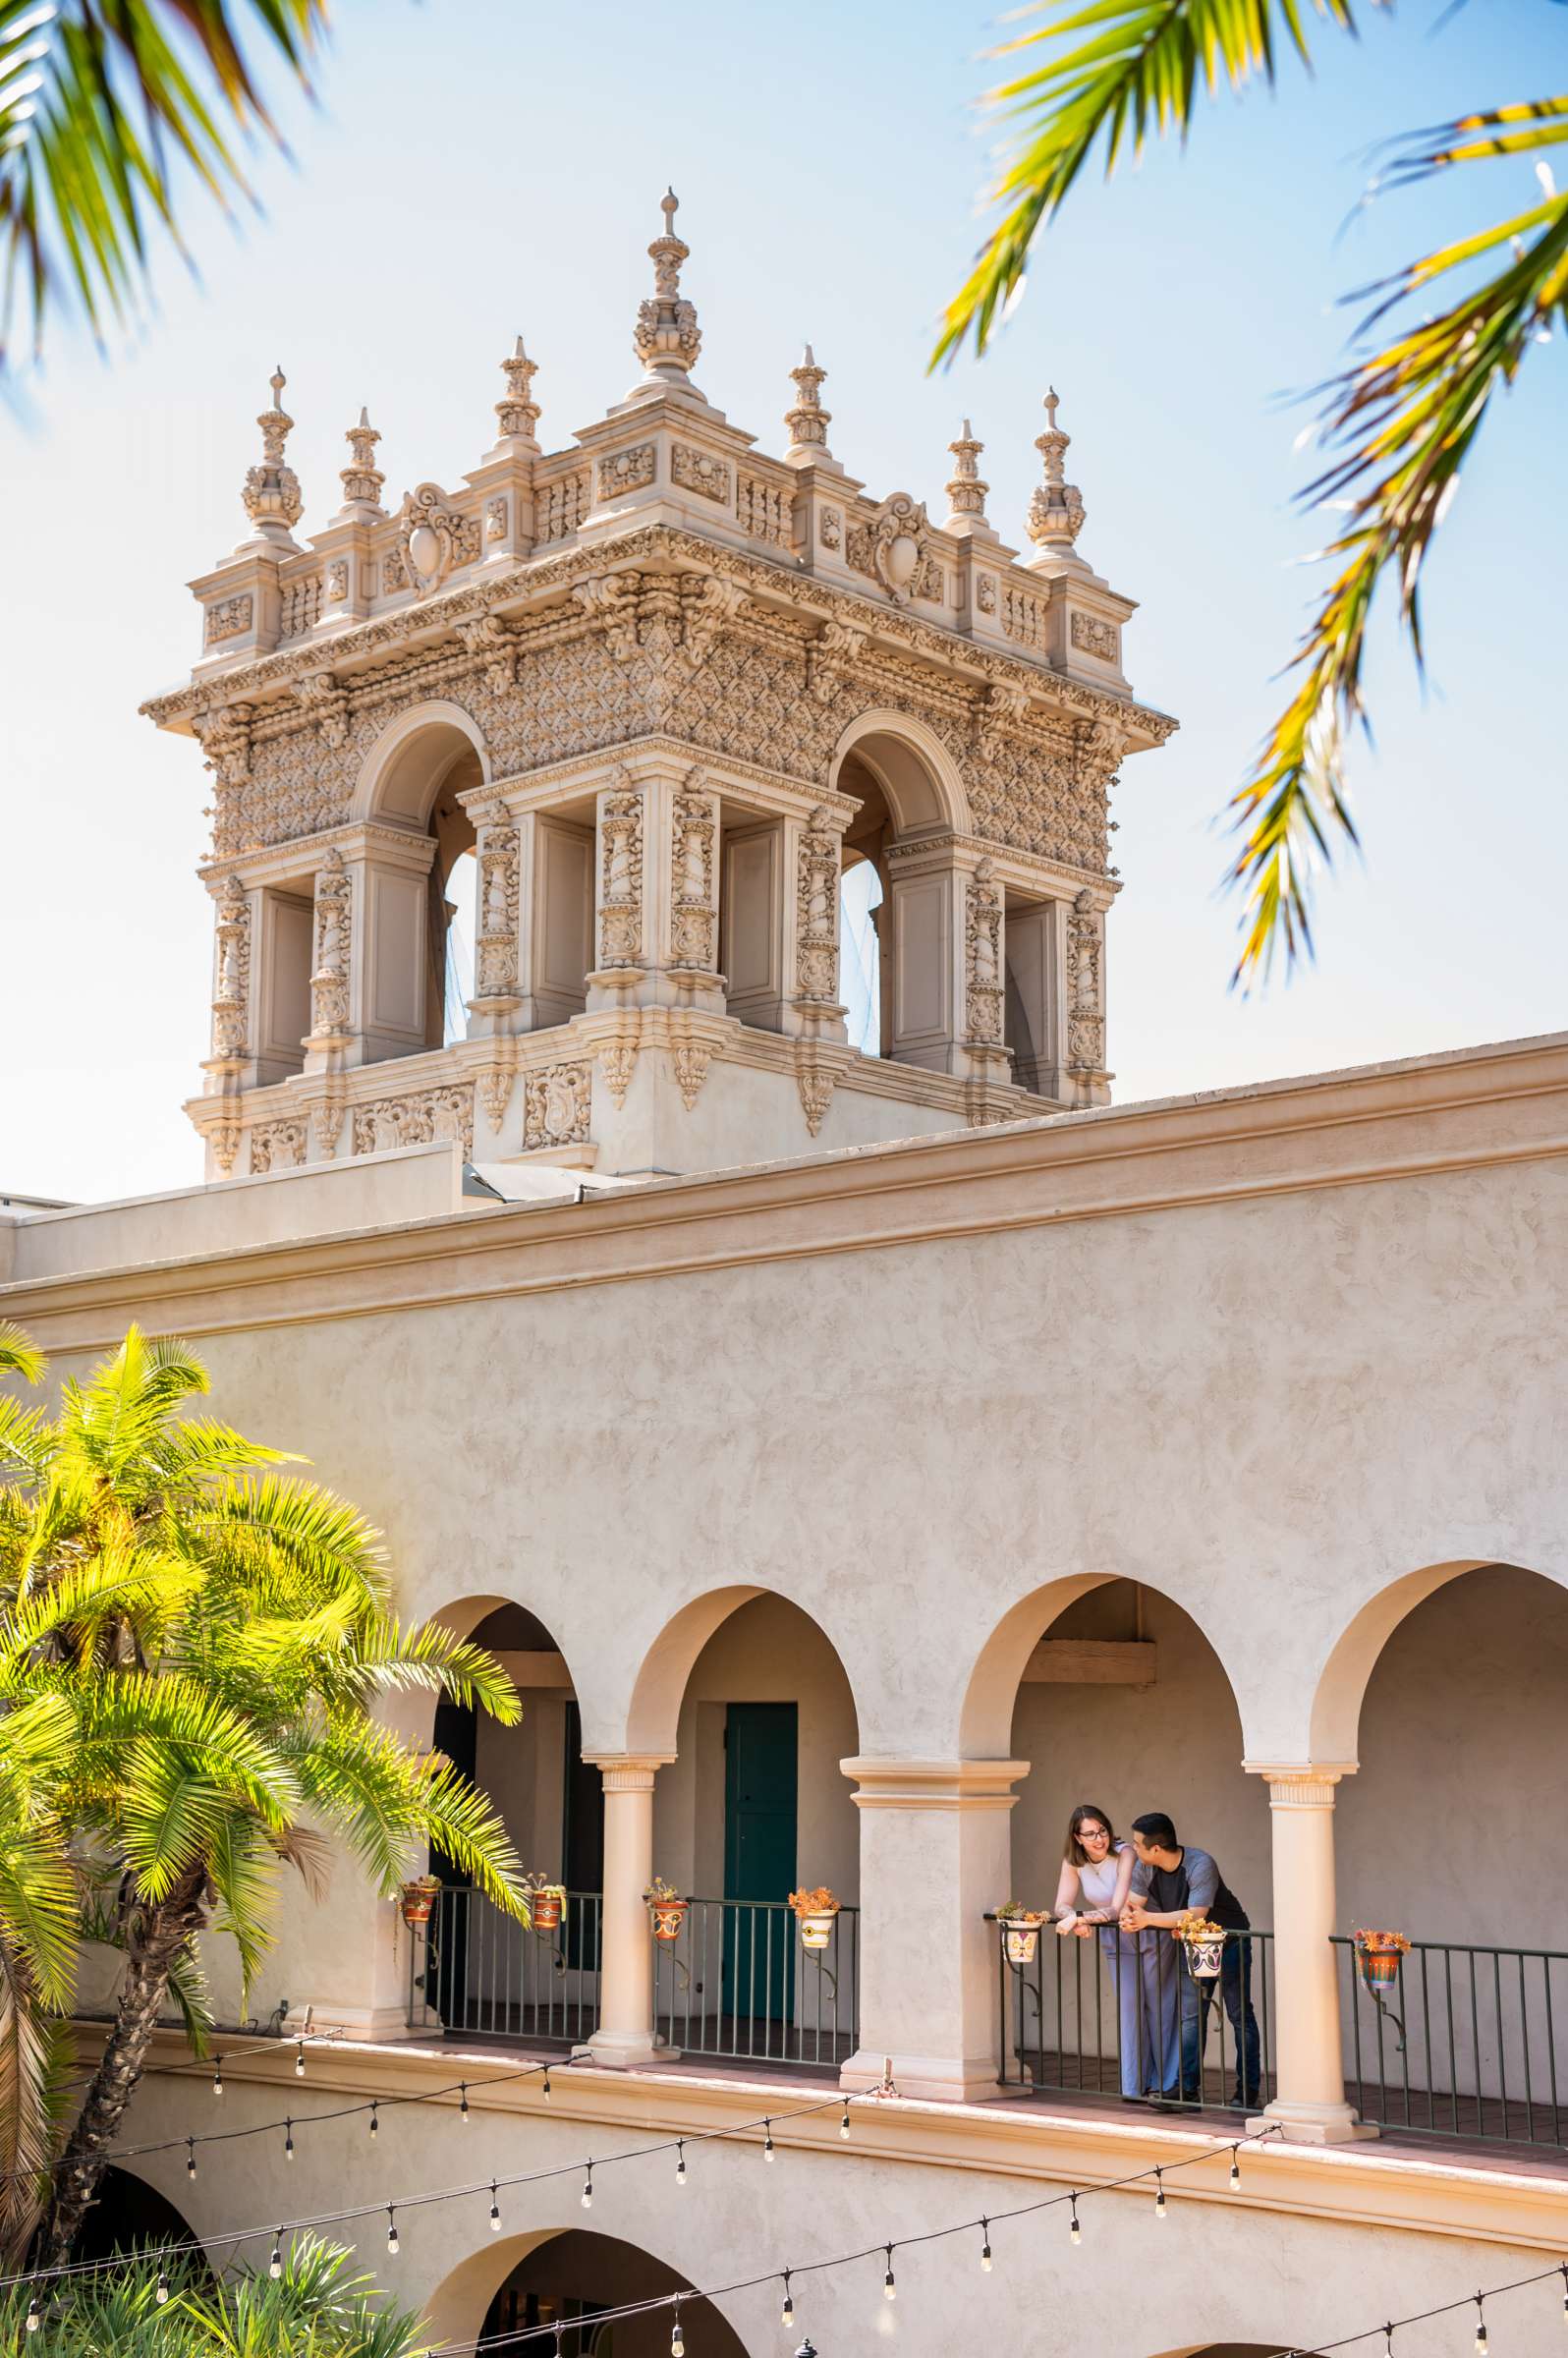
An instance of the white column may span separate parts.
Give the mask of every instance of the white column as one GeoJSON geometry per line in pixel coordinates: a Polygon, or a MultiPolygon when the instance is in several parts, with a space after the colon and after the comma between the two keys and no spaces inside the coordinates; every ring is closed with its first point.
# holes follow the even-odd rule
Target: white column
{"type": "Polygon", "coordinates": [[[996,1934],[982,1919],[1008,1895],[1010,1871],[1009,1814],[1015,1805],[1014,1783],[1029,1771],[1026,1762],[849,1759],[840,1766],[859,1785],[854,1797],[861,1816],[860,2048],[841,2073],[845,2088],[864,2088],[881,2079],[885,2057],[900,2093],[913,2097],[966,2101],[993,2093],[1000,2063],[996,1934]]]}
{"type": "Polygon", "coordinates": [[[1274,1999],[1273,2026],[1277,2094],[1263,2115],[1295,2142],[1332,2143],[1375,2135],[1345,2102],[1336,1954],[1329,1937],[1337,1928],[1333,1817],[1335,1788],[1342,1774],[1354,1772],[1354,1765],[1245,1765],[1264,1778],[1269,1790],[1272,1844],[1274,1999]]]}
{"type": "Polygon", "coordinates": [[[656,1771],[674,1756],[641,1757],[599,1757],[605,1798],[599,2026],[588,2043],[593,2061],[621,2068],[647,2063],[670,2050],[656,2048],[653,2018],[653,1956],[648,1915],[643,1896],[653,1877],[653,1800],[656,1771]]]}

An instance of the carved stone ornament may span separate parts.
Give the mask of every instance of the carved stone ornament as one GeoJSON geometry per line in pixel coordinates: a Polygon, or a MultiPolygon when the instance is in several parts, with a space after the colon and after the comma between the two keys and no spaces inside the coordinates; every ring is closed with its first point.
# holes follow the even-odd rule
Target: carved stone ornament
{"type": "Polygon", "coordinates": [[[216,601],[205,609],[204,630],[204,644],[210,646],[250,632],[252,626],[253,612],[253,597],[247,592],[216,601]]]}
{"type": "Polygon", "coordinates": [[[499,1133],[511,1098],[516,1077],[515,1065],[508,1063],[487,1068],[481,1075],[478,1086],[486,1116],[492,1134],[499,1133]]]}
{"type": "Polygon", "coordinates": [[[225,1116],[207,1130],[207,1137],[222,1175],[226,1178],[231,1175],[238,1152],[242,1132],[238,1119],[225,1116]]]}
{"type": "Polygon", "coordinates": [[[712,1054],[711,1046],[704,1041],[689,1039],[673,1044],[671,1052],[672,1068],[685,1109],[689,1112],[694,1110],[708,1071],[712,1054]]]}
{"type": "Polygon", "coordinates": [[[984,858],[969,881],[966,896],[966,1031],[969,1040],[1000,1046],[1003,1035],[1002,927],[1002,895],[995,882],[994,863],[984,858]]]}
{"type": "Polygon", "coordinates": [[[474,1091],[472,1083],[427,1090],[401,1096],[381,1098],[353,1108],[352,1151],[357,1155],[410,1145],[450,1141],[460,1146],[465,1160],[473,1159],[474,1091]]]}
{"type": "Polygon", "coordinates": [[[641,303],[634,332],[634,349],[647,375],[655,380],[683,380],[698,361],[701,341],[696,308],[679,293],[680,270],[691,251],[674,232],[674,216],[679,203],[671,190],[661,201],[666,227],[646,250],[654,265],[654,296],[641,303]]]}
{"type": "Polygon", "coordinates": [[[246,1054],[251,957],[252,913],[249,897],[239,877],[230,875],[217,908],[214,996],[212,1006],[212,1052],[214,1059],[242,1061],[246,1054]]]}
{"type": "Polygon", "coordinates": [[[1049,425],[1035,443],[1043,460],[1043,480],[1032,494],[1027,523],[1029,537],[1046,552],[1070,553],[1087,516],[1080,489],[1065,480],[1063,462],[1072,438],[1055,424],[1059,399],[1052,388],[1044,399],[1049,425]]]}
{"type": "Polygon", "coordinates": [[[698,790],[704,773],[696,768],[674,798],[671,848],[672,956],[675,966],[702,972],[713,971],[716,913],[714,889],[716,819],[713,802],[698,790]]]}
{"type": "Polygon", "coordinates": [[[486,540],[492,544],[505,539],[509,525],[509,507],[507,499],[502,495],[487,500],[484,513],[484,535],[486,540]]]}
{"type": "Polygon", "coordinates": [[[1080,760],[1082,773],[1087,782],[1102,792],[1109,792],[1125,749],[1125,734],[1113,721],[1098,719],[1082,727],[1080,760]]]}
{"type": "Polygon", "coordinates": [[[652,484],[655,476],[656,446],[649,442],[600,458],[597,467],[597,495],[601,501],[652,484]]]}
{"type": "Polygon", "coordinates": [[[310,981],[312,1035],[319,1039],[339,1038],[348,1032],[350,1011],[350,982],[353,928],[352,882],[337,847],[329,847],[315,880],[314,911],[314,951],[310,981]]]}
{"type": "Polygon", "coordinates": [[[226,785],[242,784],[251,774],[252,705],[247,702],[239,702],[194,716],[191,724],[220,782],[226,785]]]}
{"type": "Polygon", "coordinates": [[[483,677],[487,688],[494,694],[504,694],[516,684],[517,637],[515,630],[491,612],[459,621],[454,627],[465,649],[471,656],[482,656],[486,659],[483,677]]]}
{"type": "Polygon", "coordinates": [[[644,805],[642,795],[635,790],[608,796],[601,805],[600,826],[601,856],[599,941],[599,965],[604,969],[641,966],[643,953],[644,805]]]}
{"type": "Polygon", "coordinates": [[[347,743],[349,732],[348,698],[329,670],[295,679],[293,684],[296,700],[315,719],[320,742],[327,751],[338,751],[347,743]]]}
{"type": "Polygon", "coordinates": [[[979,611],[987,616],[994,615],[996,610],[996,581],[994,576],[982,573],[978,576],[976,582],[976,598],[979,611]]]}
{"type": "Polygon", "coordinates": [[[1009,587],[1004,590],[1002,620],[1004,635],[1011,641],[1028,647],[1038,647],[1042,643],[1043,605],[1038,597],[1029,592],[1009,587]]]}
{"type": "Polygon", "coordinates": [[[1108,663],[1117,663],[1119,656],[1118,632],[1114,626],[1101,618],[1080,610],[1073,610],[1070,616],[1070,640],[1073,646],[1108,663]]]}
{"type": "Polygon", "coordinates": [[[814,1139],[818,1134],[835,1091],[837,1079],[837,1068],[802,1055],[797,1061],[798,1090],[810,1136],[814,1139]]]}
{"type": "Polygon", "coordinates": [[[838,552],[842,544],[843,521],[842,513],[837,507],[824,506],[820,512],[818,524],[818,536],[821,546],[832,552],[838,552]]]}
{"type": "Polygon", "coordinates": [[[311,1121],[318,1149],[322,1156],[328,1159],[334,1159],[344,1121],[346,1106],[341,1095],[334,1092],[312,1108],[311,1121]]]}
{"type": "Polygon", "coordinates": [[[518,988],[519,840],[514,826],[485,828],[479,840],[479,930],[476,995],[482,998],[508,995],[518,988]]]}
{"type": "Polygon", "coordinates": [[[747,595],[739,584],[712,573],[646,573],[625,572],[574,585],[573,596],[601,626],[609,653],[618,664],[631,667],[642,657],[651,716],[659,722],[668,714],[685,673],[696,673],[705,663],[725,624],[739,612],[747,595]]]}
{"type": "Polygon", "coordinates": [[[304,1120],[281,1120],[257,1126],[251,1131],[250,1165],[252,1176],[304,1166],[307,1158],[307,1130],[304,1120]]]}
{"type": "Polygon", "coordinates": [[[634,1073],[639,1051],[639,1042],[634,1039],[614,1040],[603,1043],[597,1048],[597,1059],[615,1107],[623,1108],[634,1073]]]}
{"type": "Polygon", "coordinates": [[[821,704],[830,704],[846,684],[852,667],[860,658],[866,645],[867,633],[837,620],[825,623],[807,648],[807,676],[810,693],[821,704]]]}
{"type": "Polygon", "coordinates": [[[838,982],[840,853],[839,837],[828,811],[818,806],[801,836],[797,864],[797,995],[828,1004],[836,1003],[838,982]]]}
{"type": "Polygon", "coordinates": [[[677,442],[671,448],[671,478],[676,485],[727,507],[732,497],[732,477],[729,463],[693,446],[677,442]]]}
{"type": "Polygon", "coordinates": [[[329,603],[340,603],[347,599],[349,588],[349,566],[346,558],[330,561],[326,569],[326,596],[329,603]]]}
{"type": "Polygon", "coordinates": [[[907,494],[897,493],[884,500],[872,519],[850,530],[846,554],[850,566],[877,581],[897,604],[908,604],[922,564],[922,538],[929,528],[925,507],[907,494]]]}
{"type": "Polygon", "coordinates": [[[524,1149],[529,1151],[555,1146],[582,1144],[588,1142],[591,1104],[591,1065],[586,1061],[556,1065],[525,1076],[524,1149]]]}
{"type": "Polygon", "coordinates": [[[1104,1066],[1104,1034],[1101,963],[1103,942],[1101,919],[1087,888],[1078,894],[1068,926],[1066,957],[1066,990],[1068,1013],[1068,1062],[1071,1069],[1098,1073],[1104,1066]]]}
{"type": "Polygon", "coordinates": [[[479,554],[479,521],[449,507],[441,487],[426,481],[405,496],[396,521],[399,553],[407,578],[417,595],[428,595],[454,570],[476,560],[479,554]]]}
{"type": "Polygon", "coordinates": [[[977,741],[982,753],[988,755],[993,749],[1001,731],[1006,725],[1015,725],[1026,717],[1029,706],[1028,692],[1015,683],[992,683],[980,695],[976,707],[976,723],[977,741]]]}
{"type": "Polygon", "coordinates": [[[285,460],[285,444],[295,422],[281,407],[280,396],[287,380],[279,367],[270,379],[273,395],[272,405],[256,419],[262,434],[263,454],[261,463],[249,468],[242,495],[246,513],[261,537],[289,547],[289,531],[303,513],[303,499],[299,479],[285,460]]]}

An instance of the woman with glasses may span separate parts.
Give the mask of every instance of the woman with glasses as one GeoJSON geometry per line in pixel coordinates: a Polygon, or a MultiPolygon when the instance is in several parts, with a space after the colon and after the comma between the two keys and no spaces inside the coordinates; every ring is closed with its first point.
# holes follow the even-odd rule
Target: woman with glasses
{"type": "Polygon", "coordinates": [[[1141,1934],[1120,1931],[1118,1921],[1127,1905],[1137,1857],[1130,1843],[1117,1839],[1107,1813],[1088,1803],[1077,1806],[1070,1817],[1055,1903],[1051,1911],[1058,1937],[1089,1939],[1097,1933],[1101,1951],[1116,1993],[1122,2100],[1135,2103],[1145,2100],[1147,2079],[1159,2076],[1162,2048],[1155,2025],[1144,2023],[1141,1934]]]}

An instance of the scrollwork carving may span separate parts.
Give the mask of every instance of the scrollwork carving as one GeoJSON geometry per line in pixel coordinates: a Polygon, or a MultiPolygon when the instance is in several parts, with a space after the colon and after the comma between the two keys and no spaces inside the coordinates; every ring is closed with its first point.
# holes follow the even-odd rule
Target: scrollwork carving
{"type": "Polygon", "coordinates": [[[643,953],[644,802],[636,789],[607,796],[601,803],[600,825],[601,849],[599,965],[606,969],[641,965],[643,953]]]}
{"type": "Polygon", "coordinates": [[[409,1145],[449,1141],[460,1146],[465,1161],[473,1158],[474,1090],[472,1084],[443,1087],[376,1099],[352,1109],[352,1153],[357,1154],[381,1151],[409,1145]]]}
{"type": "Polygon", "coordinates": [[[1095,1073],[1103,1069],[1104,1039],[1102,974],[1102,919],[1088,888],[1078,894],[1069,920],[1066,952],[1066,989],[1068,1008],[1068,1062],[1071,1069],[1095,1073]]]}
{"type": "Polygon", "coordinates": [[[994,863],[984,858],[969,881],[966,892],[966,1033],[971,1041],[999,1046],[1003,1038],[1002,926],[1003,910],[1001,893],[994,881],[994,863]]]}
{"type": "Polygon", "coordinates": [[[591,1065],[586,1061],[555,1065],[525,1076],[524,1149],[528,1151],[588,1142],[591,1102],[591,1065]]]}
{"type": "Polygon", "coordinates": [[[322,1039],[340,1037],[348,1031],[350,1012],[350,982],[353,936],[352,882],[336,846],[328,848],[315,880],[314,915],[314,953],[310,980],[312,1035],[322,1039]]]}
{"type": "Polygon", "coordinates": [[[840,851],[838,834],[825,808],[817,807],[801,836],[797,864],[797,992],[800,997],[825,1003],[836,1003],[838,979],[840,851]]]}

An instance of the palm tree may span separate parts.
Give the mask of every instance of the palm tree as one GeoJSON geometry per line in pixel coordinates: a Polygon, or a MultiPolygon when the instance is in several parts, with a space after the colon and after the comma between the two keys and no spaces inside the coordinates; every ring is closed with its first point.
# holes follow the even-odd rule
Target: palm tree
{"type": "MultiPolygon", "coordinates": [[[[0,1895],[0,1928],[30,1975],[24,1996],[56,2001],[69,1977],[58,1879],[65,1844],[82,1892],[74,1933],[113,1940],[127,1955],[115,2021],[54,2170],[43,2244],[53,2259],[69,2251],[142,2070],[158,2016],[173,1995],[198,2043],[206,2020],[197,1944],[208,1930],[233,1936],[248,1985],[269,1945],[277,1875],[289,1865],[319,1884],[326,1852],[319,1826],[339,1836],[381,1891],[392,1891],[417,1850],[432,1841],[508,1912],[526,1918],[519,1864],[499,1818],[447,1761],[417,1753],[371,1716],[377,1698],[410,1687],[444,1693],[511,1724],[520,1716],[516,1693],[491,1656],[436,1627],[406,1633],[390,1609],[386,1560],[377,1536],[354,1508],[313,1485],[276,1476],[281,1456],[215,1421],[181,1412],[209,1386],[205,1370],[182,1342],[146,1340],[137,1329],[83,1383],[67,1379],[53,1420],[11,1397],[0,1408],[0,1723],[25,1773],[38,1776],[28,1869],[37,1897],[30,1924],[0,1895]]],[[[36,1376],[37,1357],[13,1334],[0,1364],[36,1376]]]]}
{"type": "MultiPolygon", "coordinates": [[[[1337,566],[1289,667],[1301,677],[1230,807],[1241,841],[1226,878],[1243,896],[1243,944],[1234,979],[1247,984],[1266,974],[1277,944],[1289,963],[1312,948],[1310,886],[1314,867],[1356,835],[1345,794],[1346,740],[1366,714],[1361,678],[1369,616],[1379,585],[1390,578],[1418,668],[1424,661],[1419,596],[1422,566],[1493,401],[1557,318],[1568,328],[1568,194],[1557,193],[1542,152],[1568,141],[1568,95],[1470,115],[1396,142],[1375,187],[1404,190],[1455,165],[1535,156],[1540,200],[1422,258],[1347,300],[1370,303],[1363,339],[1410,297],[1441,301],[1435,312],[1411,319],[1325,384],[1318,432],[1326,463],[1301,495],[1305,504],[1350,511],[1322,553],[1337,566]]],[[[1291,48],[1307,63],[1306,10],[1288,0],[1043,0],[1042,23],[999,51],[1044,56],[989,93],[1022,126],[991,195],[1002,209],[967,281],[948,307],[932,365],[971,339],[980,354],[1007,300],[1019,292],[1034,238],[1050,225],[1098,145],[1107,174],[1153,136],[1190,135],[1203,97],[1275,78],[1277,53],[1291,48]]],[[[1316,16],[1353,34],[1353,0],[1312,0],[1316,16]]]]}
{"type": "Polygon", "coordinates": [[[303,2235],[282,2255],[279,2277],[238,2272],[215,2283],[201,2264],[156,2266],[132,2255],[102,2272],[65,2280],[51,2301],[41,2288],[20,2286],[0,2295],[0,2348],[41,2347],[40,2358],[55,2352],[113,2353],[113,2358],[426,2358],[430,2341],[415,2314],[383,2304],[369,2275],[347,2274],[352,2255],[345,2249],[303,2235]],[[40,2322],[36,2342],[27,2334],[27,2317],[35,2301],[40,2322]]]}
{"type": "Polygon", "coordinates": [[[48,306],[72,293],[94,331],[129,314],[145,285],[148,228],[156,223],[180,242],[172,185],[184,168],[220,203],[251,196],[234,144],[234,132],[278,134],[245,54],[242,26],[260,30],[307,88],[309,55],[326,17],[325,0],[0,0],[0,383],[7,365],[14,312],[21,305],[36,351],[48,306]]]}

